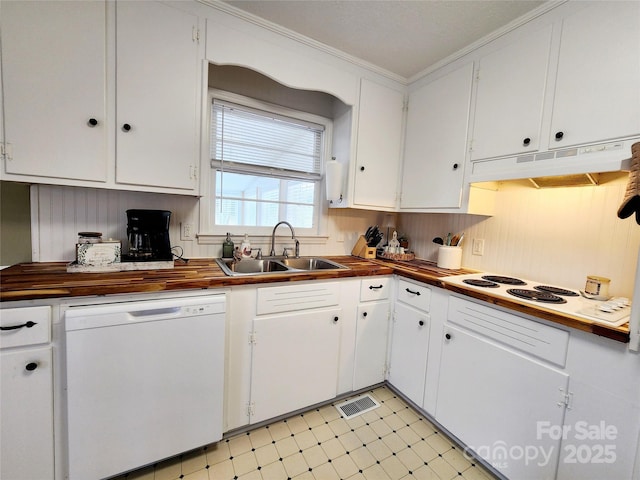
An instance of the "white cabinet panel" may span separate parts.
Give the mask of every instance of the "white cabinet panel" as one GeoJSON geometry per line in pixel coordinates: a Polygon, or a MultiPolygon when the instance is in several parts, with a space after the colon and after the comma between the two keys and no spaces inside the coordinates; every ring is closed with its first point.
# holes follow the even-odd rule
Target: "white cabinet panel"
{"type": "Polygon", "coordinates": [[[254,318],[252,339],[253,345],[251,380],[251,423],[255,423],[303,408],[335,397],[337,392],[341,308],[333,308],[254,318]]]}
{"type": "Polygon", "coordinates": [[[529,479],[555,479],[560,444],[560,440],[538,434],[539,421],[558,426],[563,424],[564,404],[561,400],[561,394],[567,391],[569,375],[473,334],[453,326],[446,326],[441,362],[436,413],[436,419],[463,442],[508,478],[529,479]],[[525,449],[535,450],[537,457],[528,461],[516,452],[525,449]],[[549,457],[545,460],[542,455],[543,451],[549,457]]]}
{"type": "Polygon", "coordinates": [[[354,182],[354,204],[365,206],[388,208],[395,208],[396,204],[400,158],[402,146],[402,129],[404,93],[362,78],[361,85],[357,137],[357,147],[354,182]]]}
{"type": "Polygon", "coordinates": [[[390,367],[388,381],[396,388],[418,405],[422,405],[424,392],[428,353],[430,321],[428,314],[398,302],[395,307],[389,367],[390,367]]]}
{"type": "Polygon", "coordinates": [[[472,82],[473,64],[470,63],[410,93],[408,108],[400,209],[451,208],[459,208],[461,204],[464,170],[466,158],[468,124],[472,82]]]}
{"type": "Polygon", "coordinates": [[[540,143],[543,108],[549,65],[552,26],[549,25],[542,29],[531,33],[480,59],[478,70],[478,80],[471,160],[538,150],[540,143]]]}
{"type": "Polygon", "coordinates": [[[3,94],[4,105],[4,140],[9,146],[9,152],[2,173],[42,177],[42,182],[46,177],[103,182],[107,181],[107,114],[105,93],[106,87],[106,9],[104,1],[79,2],[65,1],[3,1],[1,17],[3,94]],[[89,123],[92,118],[96,121],[95,127],[89,123]]]}
{"type": "Polygon", "coordinates": [[[190,190],[195,188],[195,169],[199,162],[199,75],[200,69],[196,31],[198,24],[198,17],[161,3],[120,1],[116,3],[117,15],[117,69],[116,182],[122,183],[190,190]]]}
{"type": "Polygon", "coordinates": [[[0,477],[4,479],[19,480],[52,479],[54,475],[53,393],[52,386],[53,377],[52,366],[52,347],[46,346],[40,348],[11,350],[0,354],[0,374],[2,381],[0,392],[0,421],[1,427],[0,452],[0,477]]]}
{"type": "Polygon", "coordinates": [[[388,300],[363,304],[358,307],[357,322],[357,334],[355,350],[355,360],[353,390],[358,390],[384,381],[387,348],[390,304],[388,300]]]}
{"type": "Polygon", "coordinates": [[[549,143],[552,148],[595,142],[640,134],[640,2],[593,2],[587,8],[567,17],[563,20],[551,131],[549,143]],[[563,132],[562,138],[556,139],[557,132],[563,132]]]}

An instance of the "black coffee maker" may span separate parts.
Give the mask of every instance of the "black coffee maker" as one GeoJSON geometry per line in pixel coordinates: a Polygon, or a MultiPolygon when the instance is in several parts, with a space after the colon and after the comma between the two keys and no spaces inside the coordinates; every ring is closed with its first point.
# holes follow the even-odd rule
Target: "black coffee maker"
{"type": "Polygon", "coordinates": [[[123,261],[164,261],[173,259],[169,236],[170,211],[157,210],[131,209],[126,211],[127,217],[127,234],[129,245],[129,250],[128,254],[123,256],[123,261]]]}

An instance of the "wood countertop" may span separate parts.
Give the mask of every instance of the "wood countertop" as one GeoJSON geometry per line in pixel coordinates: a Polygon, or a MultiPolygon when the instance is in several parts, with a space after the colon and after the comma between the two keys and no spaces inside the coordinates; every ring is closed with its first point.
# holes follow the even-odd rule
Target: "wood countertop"
{"type": "Polygon", "coordinates": [[[10,301],[118,294],[217,288],[238,285],[273,283],[394,274],[445,289],[528,315],[609,338],[621,342],[629,342],[629,332],[628,323],[618,328],[555,312],[516,300],[507,299],[442,282],[443,277],[476,272],[471,270],[449,270],[438,268],[435,263],[417,259],[410,261],[367,260],[352,256],[328,256],[327,258],[350,268],[349,269],[277,274],[279,273],[228,277],[213,259],[191,259],[186,263],[176,260],[173,269],[128,271],[97,273],[67,273],[67,263],[59,262],[17,264],[0,271],[0,302],[10,301]]]}

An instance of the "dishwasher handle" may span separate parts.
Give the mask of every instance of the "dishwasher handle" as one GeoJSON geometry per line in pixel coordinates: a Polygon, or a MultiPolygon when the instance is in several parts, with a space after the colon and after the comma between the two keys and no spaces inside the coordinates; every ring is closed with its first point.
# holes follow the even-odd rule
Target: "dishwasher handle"
{"type": "Polygon", "coordinates": [[[137,317],[143,317],[154,316],[163,315],[161,316],[170,315],[176,315],[181,313],[181,307],[170,307],[168,308],[161,308],[128,312],[130,316],[137,317]]]}

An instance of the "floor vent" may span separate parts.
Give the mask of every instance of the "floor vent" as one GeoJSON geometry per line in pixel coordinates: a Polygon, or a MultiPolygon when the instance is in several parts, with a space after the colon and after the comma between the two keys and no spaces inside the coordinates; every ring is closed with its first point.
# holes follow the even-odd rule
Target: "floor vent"
{"type": "Polygon", "coordinates": [[[357,398],[349,400],[341,404],[335,406],[343,417],[348,418],[353,418],[367,412],[379,407],[380,405],[368,394],[357,398]]]}

